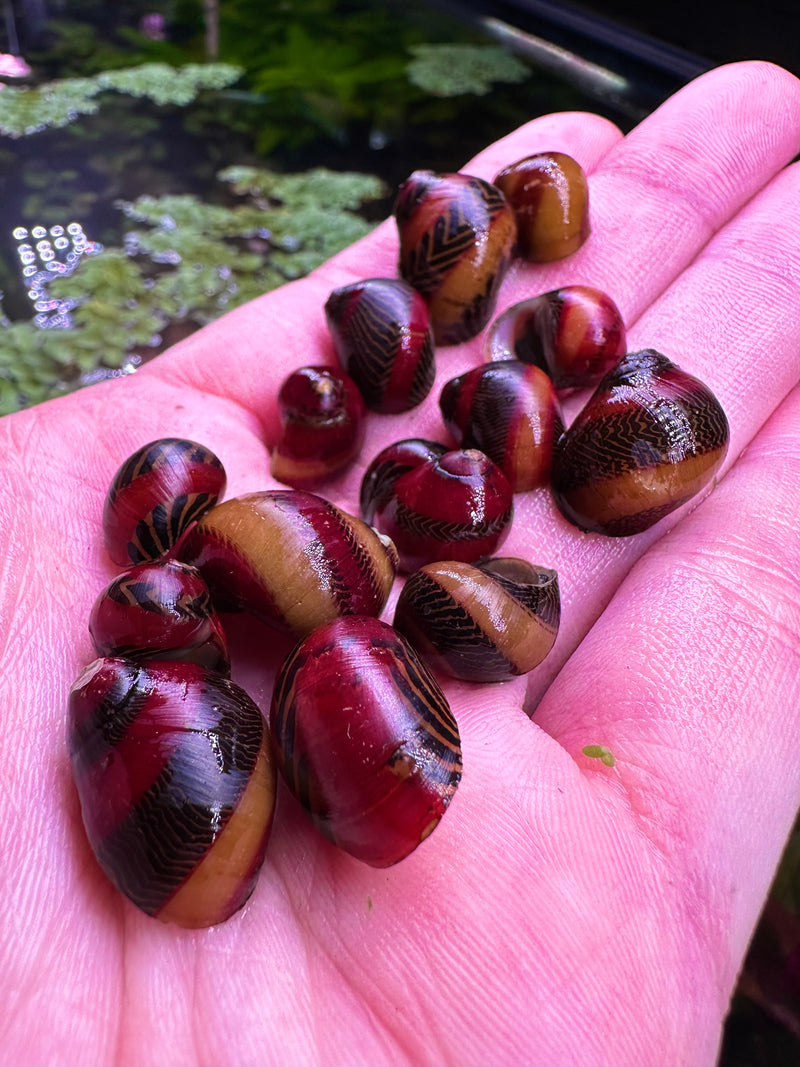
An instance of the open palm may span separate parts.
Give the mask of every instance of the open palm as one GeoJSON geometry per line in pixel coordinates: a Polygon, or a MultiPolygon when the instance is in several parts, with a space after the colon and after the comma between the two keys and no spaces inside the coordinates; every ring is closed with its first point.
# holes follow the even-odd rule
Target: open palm
{"type": "MultiPolygon", "coordinates": [[[[394,275],[397,245],[391,222],[305,279],[234,312],[127,379],[101,385],[0,421],[0,680],[2,725],[0,875],[4,906],[0,926],[0,1062],[11,1064],[500,1064],[711,1064],[731,989],[800,798],[800,390],[800,170],[786,166],[800,148],[800,83],[778,68],[756,63],[718,69],[682,91],[626,138],[597,116],[566,113],[540,118],[488,149],[464,169],[490,180],[500,167],[539,149],[574,155],[590,176],[593,236],[573,258],[541,268],[516,263],[503,285],[499,308],[567,282],[594,285],[613,296],[629,325],[630,348],[655,347],[712,386],[733,429],[728,460],[713,491],[644,534],[621,541],[580,533],[559,517],[546,491],[518,496],[513,529],[503,551],[558,570],[563,602],[561,631],[551,656],[526,680],[486,687],[443,681],[462,733],[465,776],[437,832],[408,859],[387,871],[364,867],[318,836],[283,788],[265,865],[251,902],[220,928],[187,932],[144,917],[105,882],[85,840],[65,745],[66,690],[93,653],[86,626],[92,601],[115,572],[102,547],[100,519],[107,486],[124,457],[157,436],[187,436],[213,448],[229,472],[228,496],[270,486],[268,445],[274,440],[276,388],[290,369],[333,359],[322,308],[330,289],[361,278],[394,275]],[[605,744],[617,758],[613,769],[581,753],[587,744],[605,744]]],[[[379,447],[404,436],[444,438],[434,391],[420,408],[404,416],[371,416],[363,459],[326,494],[355,513],[360,475],[379,447]]],[[[233,621],[239,649],[233,672],[266,711],[275,664],[272,636],[233,621]]],[[[438,353],[438,384],[482,361],[481,338],[438,353]]]]}

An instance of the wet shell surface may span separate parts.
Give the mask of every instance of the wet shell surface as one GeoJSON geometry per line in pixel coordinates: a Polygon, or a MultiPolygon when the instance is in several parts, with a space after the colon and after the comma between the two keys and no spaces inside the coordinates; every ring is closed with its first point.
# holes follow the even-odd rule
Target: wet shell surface
{"type": "Polygon", "coordinates": [[[713,477],[725,458],[729,437],[728,423],[720,403],[708,387],[652,348],[629,354],[601,382],[592,397],[559,442],[555,452],[552,483],[554,499],[565,517],[581,529],[616,536],[628,536],[644,531],[697,494],[713,477]]]}
{"type": "Polygon", "coordinates": [[[274,810],[275,773],[262,714],[243,690],[218,674],[187,662],[141,662],[104,657],[86,667],[70,691],[68,744],[86,835],[103,872],[124,895],[148,915],[186,927],[204,927],[224,921],[243,905],[253,890],[264,855],[274,810]]]}
{"type": "Polygon", "coordinates": [[[375,867],[391,866],[410,854],[435,829],[454,796],[462,771],[459,731],[443,692],[407,641],[391,627],[376,619],[350,616],[325,625],[301,642],[287,659],[277,677],[269,719],[279,768],[290,789],[321,833],[351,856],[375,867]]]}

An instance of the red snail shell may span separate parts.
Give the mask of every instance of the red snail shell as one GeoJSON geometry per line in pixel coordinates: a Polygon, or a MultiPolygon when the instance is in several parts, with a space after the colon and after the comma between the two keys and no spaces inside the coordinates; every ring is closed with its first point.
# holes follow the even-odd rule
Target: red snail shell
{"type": "Polygon", "coordinates": [[[464,174],[437,174],[431,171],[415,171],[400,188],[394,208],[400,239],[399,269],[402,277],[424,297],[428,306],[435,339],[438,344],[456,344],[474,337],[487,323],[493,313],[500,284],[510,264],[516,229],[513,212],[499,189],[484,180],[464,174]]]}
{"type": "Polygon", "coordinates": [[[435,374],[433,338],[427,306],[420,294],[399,279],[371,278],[334,290],[325,304],[327,323],[340,361],[359,388],[368,408],[379,413],[399,413],[412,409],[425,399],[433,385],[435,374]]]}
{"type": "Polygon", "coordinates": [[[117,658],[98,659],[83,670],[72,688],[69,703],[68,745],[87,836],[100,866],[117,888],[146,914],[187,927],[203,927],[224,921],[244,904],[254,888],[270,832],[275,799],[275,775],[262,714],[243,690],[219,675],[189,662],[138,662],[117,658]]]}
{"type": "Polygon", "coordinates": [[[494,183],[504,194],[514,212],[517,228],[516,254],[531,262],[541,263],[563,258],[575,252],[588,238],[590,231],[588,195],[588,186],[584,172],[573,158],[561,152],[541,152],[522,159],[502,170],[494,179],[494,183]]]}
{"type": "MultiPolygon", "coordinates": [[[[447,451],[439,456],[419,461],[397,477],[389,477],[376,486],[381,490],[379,502],[368,503],[377,528],[393,541],[398,553],[401,570],[412,571],[429,562],[442,559],[473,560],[493,553],[507,536],[513,515],[513,498],[511,488],[504,474],[486,455],[475,449],[447,451]]],[[[384,466],[387,452],[390,457],[398,448],[394,445],[380,453],[366,472],[364,482],[370,481],[375,489],[373,474],[384,466]]],[[[362,498],[369,496],[362,487],[362,498]]]]}
{"type": "Polygon", "coordinates": [[[453,797],[462,774],[459,731],[445,697],[433,677],[403,637],[378,619],[349,616],[324,625],[299,644],[286,660],[276,681],[270,714],[270,724],[280,772],[320,832],[352,856],[375,867],[387,867],[406,857],[434,830],[453,797]]]}
{"type": "Polygon", "coordinates": [[[106,547],[111,558],[121,566],[156,559],[170,552],[191,523],[217,501],[225,490],[226,476],[220,461],[210,450],[194,442],[176,438],[164,438],[145,445],[126,460],[114,478],[105,503],[103,522],[106,547]]]}
{"type": "Polygon", "coordinates": [[[218,610],[247,611],[277,629],[301,638],[323,623],[343,614],[377,615],[382,609],[391,589],[398,561],[392,544],[365,523],[318,496],[303,490],[262,491],[226,501],[209,512],[192,530],[181,547],[181,558],[197,567],[206,579],[218,610]]]}
{"type": "Polygon", "coordinates": [[[487,348],[491,361],[515,358],[542,368],[548,373],[557,389],[593,386],[620,361],[626,350],[626,331],[620,311],[608,295],[590,286],[572,285],[548,292],[513,305],[494,321],[487,337],[487,348]]]}
{"type": "Polygon", "coordinates": [[[523,492],[549,484],[554,443],[563,431],[563,422],[553,384],[545,371],[514,359],[483,365],[448,381],[441,391],[440,406],[445,424],[459,446],[480,449],[502,470],[514,492],[523,492]]]}
{"type": "Polygon", "coordinates": [[[153,657],[164,659],[188,659],[214,670],[229,674],[229,658],[226,639],[219,618],[213,608],[208,587],[196,569],[172,558],[136,565],[112,581],[98,597],[91,613],[89,627],[96,650],[100,656],[153,657]]]}
{"type": "Polygon", "coordinates": [[[718,401],[709,388],[652,348],[628,354],[601,382],[590,400],[559,442],[554,457],[552,486],[555,501],[566,518],[581,529],[616,536],[627,536],[644,531],[692,497],[711,480],[726,455],[729,435],[728,422],[718,401]]]}
{"type": "Polygon", "coordinates": [[[533,566],[520,558],[498,558],[473,564],[450,561],[427,565],[408,577],[397,604],[393,623],[430,665],[460,679],[477,682],[500,682],[528,672],[543,660],[554,644],[560,621],[560,599],[557,575],[554,570],[533,566]]]}
{"type": "Polygon", "coordinates": [[[281,422],[281,434],[271,454],[271,473],[276,480],[297,488],[308,487],[331,477],[347,468],[360,454],[365,432],[365,406],[355,382],[341,371],[325,366],[306,366],[298,369],[287,377],[279,390],[277,401],[281,422]]]}
{"type": "Polygon", "coordinates": [[[423,463],[440,457],[449,450],[445,445],[424,438],[411,438],[398,441],[384,448],[369,465],[362,480],[360,495],[360,507],[362,518],[372,525],[377,510],[386,506],[392,497],[394,485],[399,477],[423,463]]]}

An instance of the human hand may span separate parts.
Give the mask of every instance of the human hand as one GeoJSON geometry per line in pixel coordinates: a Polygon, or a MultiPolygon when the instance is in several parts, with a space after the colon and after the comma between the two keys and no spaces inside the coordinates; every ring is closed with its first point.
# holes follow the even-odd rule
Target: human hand
{"type": "MultiPolygon", "coordinates": [[[[502,286],[498,309],[561,284],[586,283],[608,292],[623,310],[631,348],[656,347],[714,389],[730,420],[732,445],[715,489],[645,533],[622,541],[581,534],[559,517],[546,491],[522,495],[504,552],[559,570],[563,620],[556,647],[526,681],[482,687],[442,680],[462,732],[463,781],[440,827],[409,859],[384,871],[362,866],[318,836],[282,787],[267,856],[255,893],[243,910],[218,928],[189,932],[148,919],[118,895],[100,872],[84,836],[65,745],[66,691],[92,652],[86,624],[94,598],[115,572],[102,548],[101,513],[107,487],[123,458],[154,437],[186,436],[211,447],[228,469],[228,496],[271,486],[267,446],[274,440],[276,388],[290,369],[333,359],[322,308],[331,289],[368,276],[395,274],[397,241],[391,222],[314,273],[232,313],[134,374],[0,421],[1,523],[5,545],[0,573],[0,685],[3,722],[0,962],[0,1062],[11,1064],[362,1063],[711,1064],[732,987],[800,798],[800,541],[800,216],[800,170],[785,166],[800,149],[800,83],[779,69],[755,62],[718,69],[686,88],[624,139],[605,119],[568,113],[539,118],[484,152],[463,170],[491,179],[500,167],[536,150],[565,150],[590,174],[592,237],[573,258],[543,267],[515,264],[502,286]],[[581,754],[587,744],[605,744],[617,759],[612,769],[581,754]]],[[[363,468],[383,445],[404,436],[444,438],[436,402],[440,383],[482,361],[479,340],[437,352],[438,385],[423,406],[404,416],[370,416],[363,460],[324,493],[353,513],[363,468]]],[[[264,664],[271,637],[232,620],[239,649],[233,672],[266,711],[275,663],[264,664]]]]}

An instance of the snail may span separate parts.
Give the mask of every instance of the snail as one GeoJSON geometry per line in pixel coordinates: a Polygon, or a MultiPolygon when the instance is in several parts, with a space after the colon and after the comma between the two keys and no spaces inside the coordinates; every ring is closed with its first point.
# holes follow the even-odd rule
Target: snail
{"type": "Polygon", "coordinates": [[[549,485],[554,441],[563,433],[563,422],[553,383],[543,370],[515,359],[484,364],[445,383],[440,396],[440,407],[445,424],[459,446],[480,449],[503,471],[514,493],[549,485]]]}
{"type": "Polygon", "coordinates": [[[422,448],[416,464],[397,476],[392,475],[381,480],[375,476],[399,447],[391,444],[375,458],[365,474],[362,484],[362,496],[377,528],[392,540],[398,553],[400,569],[409,572],[435,560],[450,559],[470,561],[493,553],[507,537],[513,514],[513,501],[511,488],[504,474],[485,454],[475,449],[452,450],[425,459],[422,448]],[[369,498],[368,486],[380,490],[377,501],[369,498]]]}
{"type": "Polygon", "coordinates": [[[626,333],[621,313],[611,298],[600,290],[585,285],[568,285],[518,303],[509,308],[494,321],[487,336],[488,357],[492,360],[515,358],[542,368],[548,373],[557,389],[595,386],[603,376],[617,364],[626,351],[626,333]]]}
{"type": "Polygon", "coordinates": [[[400,240],[399,267],[401,276],[422,295],[427,303],[436,344],[458,344],[473,337],[487,324],[493,313],[500,284],[509,266],[516,233],[514,213],[497,187],[479,178],[462,174],[438,174],[419,169],[400,186],[394,209],[400,240]]]}
{"type": "Polygon", "coordinates": [[[113,561],[122,566],[156,559],[171,551],[190,524],[217,501],[225,490],[226,476],[220,460],[208,449],[192,441],[175,438],[164,438],[145,445],[128,458],[118,471],[108,492],[103,513],[103,524],[106,548],[113,561]]]}
{"type": "Polygon", "coordinates": [[[430,393],[435,375],[433,337],[428,310],[424,300],[411,286],[398,279],[371,278],[334,290],[324,304],[327,323],[339,359],[360,390],[367,407],[379,413],[400,413],[416,407],[430,393]]]}
{"type": "Polygon", "coordinates": [[[224,921],[243,905],[252,892],[264,856],[274,808],[276,778],[263,717],[246,693],[231,681],[196,664],[184,662],[141,662],[120,658],[99,658],[84,669],[70,691],[68,746],[87,837],[102,870],[115,886],[142,911],[163,921],[187,927],[204,927],[224,921]]]}
{"type": "Polygon", "coordinates": [[[324,625],[300,643],[286,659],[276,680],[270,712],[270,725],[279,771],[319,831],[351,856],[376,867],[388,867],[410,854],[435,828],[450,803],[458,785],[462,768],[458,727],[441,688],[406,640],[388,625],[372,617],[348,616],[324,625]]]}
{"type": "Polygon", "coordinates": [[[560,617],[560,597],[556,572],[516,558],[496,558],[473,564],[448,561],[426,565],[408,578],[398,599],[393,624],[407,638],[430,665],[462,680],[477,682],[500,682],[528,672],[537,666],[551,650],[558,632],[560,617]]]}
{"type": "Polygon", "coordinates": [[[112,581],[97,597],[90,616],[89,629],[97,652],[100,656],[135,657],[154,657],[162,659],[188,659],[225,674],[229,673],[230,665],[227,643],[220,620],[213,608],[208,587],[197,570],[171,558],[136,565],[112,581]]]}
{"type": "Polygon", "coordinates": [[[583,245],[590,233],[588,187],[584,172],[573,158],[562,152],[540,152],[517,161],[499,172],[494,179],[494,185],[502,191],[513,210],[517,228],[515,254],[530,262],[539,263],[560,259],[572,254],[583,245]]]}
{"type": "Polygon", "coordinates": [[[426,461],[439,458],[449,449],[441,443],[421,438],[410,438],[398,441],[384,448],[369,465],[362,480],[360,492],[360,507],[362,518],[371,525],[378,508],[386,505],[391,498],[394,484],[400,476],[426,461]]]}
{"type": "Polygon", "coordinates": [[[208,584],[218,610],[247,611],[277,629],[300,638],[319,625],[343,614],[377,615],[382,609],[391,589],[398,562],[393,544],[366,524],[313,493],[303,490],[275,490],[258,492],[229,500],[209,511],[188,535],[180,548],[180,558],[198,568],[208,584]]]}
{"type": "Polygon", "coordinates": [[[324,366],[306,366],[295,371],[284,380],[278,393],[277,401],[281,423],[281,434],[271,454],[271,473],[276,480],[294,487],[307,487],[331,477],[348,467],[360,453],[365,433],[365,410],[363,401],[355,382],[340,371],[324,366]]]}
{"type": "Polygon", "coordinates": [[[709,388],[652,348],[627,354],[615,369],[608,373],[558,444],[554,456],[552,482],[554,498],[563,515],[580,529],[615,536],[627,536],[642,532],[698,493],[713,477],[726,455],[729,435],[728,422],[720,404],[709,388]]]}

